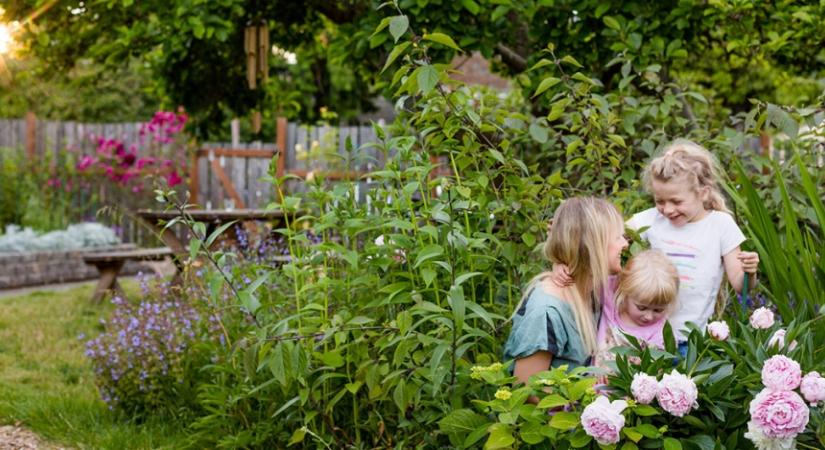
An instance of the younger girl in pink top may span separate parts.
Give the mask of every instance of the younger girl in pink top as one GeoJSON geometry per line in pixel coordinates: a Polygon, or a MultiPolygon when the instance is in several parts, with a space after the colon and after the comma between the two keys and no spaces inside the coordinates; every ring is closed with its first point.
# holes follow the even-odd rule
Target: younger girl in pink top
{"type": "Polygon", "coordinates": [[[664,348],[663,328],[669,312],[675,307],[679,284],[678,271],[664,254],[657,250],[647,250],[636,255],[629,260],[618,276],[611,277],[602,302],[602,313],[597,334],[598,351],[593,364],[602,366],[605,361],[614,360],[615,356],[610,350],[614,347],[629,344],[624,334],[632,335],[644,345],[664,348]]]}

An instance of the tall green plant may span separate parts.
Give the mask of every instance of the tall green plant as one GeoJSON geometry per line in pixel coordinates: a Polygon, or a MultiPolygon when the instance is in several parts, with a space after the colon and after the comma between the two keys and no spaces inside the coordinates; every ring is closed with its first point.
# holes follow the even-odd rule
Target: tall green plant
{"type": "Polygon", "coordinates": [[[825,224],[825,209],[821,195],[807,167],[796,152],[788,163],[794,164],[799,173],[802,187],[806,195],[803,209],[812,208],[816,222],[809,226],[797,212],[797,208],[788,193],[789,188],[776,161],[771,164],[781,196],[781,210],[782,226],[778,225],[777,217],[765,207],[763,200],[749,179],[745,169],[739,161],[735,165],[737,189],[729,186],[728,192],[738,207],[740,215],[745,218],[744,227],[755,249],[762,255],[760,268],[766,276],[771,299],[783,317],[798,317],[811,320],[825,304],[825,292],[822,288],[825,284],[825,239],[822,235],[825,224]]]}

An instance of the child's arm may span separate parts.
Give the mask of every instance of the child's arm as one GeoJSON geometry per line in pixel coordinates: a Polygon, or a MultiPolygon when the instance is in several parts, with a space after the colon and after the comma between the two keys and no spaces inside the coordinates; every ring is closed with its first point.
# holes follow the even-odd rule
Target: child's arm
{"type": "Polygon", "coordinates": [[[751,274],[751,286],[755,285],[756,277],[756,273],[759,261],[759,255],[755,252],[748,252],[742,251],[738,246],[733,250],[723,256],[723,260],[726,274],[729,281],[737,293],[741,293],[745,273],[751,274]]]}

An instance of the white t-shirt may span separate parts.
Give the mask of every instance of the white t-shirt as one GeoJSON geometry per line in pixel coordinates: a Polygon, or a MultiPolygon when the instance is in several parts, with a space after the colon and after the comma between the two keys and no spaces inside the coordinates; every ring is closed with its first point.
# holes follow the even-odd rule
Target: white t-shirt
{"type": "Polygon", "coordinates": [[[637,229],[648,226],[647,230],[642,233],[642,237],[648,240],[652,248],[662,251],[677,268],[680,278],[677,309],[670,315],[669,320],[678,342],[686,339],[682,331],[687,332],[686,322],[694,322],[700,329],[704,329],[713,312],[717,295],[725,272],[722,257],[735,249],[744,241],[745,237],[730,214],[717,211],[709,211],[708,215],[697,222],[688,223],[680,227],[674,227],[655,207],[636,214],[627,222],[628,226],[637,229]]]}

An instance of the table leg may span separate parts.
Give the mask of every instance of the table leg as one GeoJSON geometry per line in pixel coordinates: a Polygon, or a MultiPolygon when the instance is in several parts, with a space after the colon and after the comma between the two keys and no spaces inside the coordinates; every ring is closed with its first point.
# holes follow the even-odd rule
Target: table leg
{"type": "Polygon", "coordinates": [[[110,262],[102,263],[96,266],[100,274],[100,278],[93,294],[91,301],[95,304],[100,304],[106,294],[110,289],[119,295],[123,295],[123,292],[120,286],[117,282],[117,276],[124,264],[124,261],[114,261],[110,262]]]}

